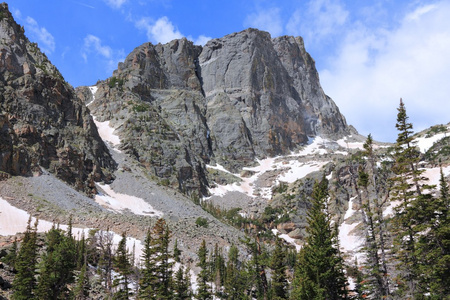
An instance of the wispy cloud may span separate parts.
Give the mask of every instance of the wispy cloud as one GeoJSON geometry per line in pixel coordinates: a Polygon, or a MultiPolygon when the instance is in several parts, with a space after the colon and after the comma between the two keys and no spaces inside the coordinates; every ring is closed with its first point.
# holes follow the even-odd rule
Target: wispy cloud
{"type": "Polygon", "coordinates": [[[95,9],[95,7],[91,5],[81,2],[77,1],[71,1],[74,3],[88,8],[95,9]]]}
{"type": "Polygon", "coordinates": [[[256,12],[249,14],[246,18],[244,22],[244,27],[253,27],[262,30],[267,31],[274,37],[281,35],[283,32],[283,24],[282,19],[280,13],[280,9],[276,7],[268,8],[267,9],[257,8],[256,12]]]}
{"type": "Polygon", "coordinates": [[[36,21],[32,18],[27,16],[26,21],[26,29],[33,40],[37,41],[37,42],[39,46],[42,51],[48,54],[51,54],[55,49],[55,40],[52,34],[49,33],[45,27],[40,27],[36,21]]]}
{"type": "Polygon", "coordinates": [[[90,57],[99,58],[105,61],[106,65],[106,72],[112,72],[117,66],[118,62],[124,60],[125,55],[123,50],[114,50],[109,46],[103,44],[100,38],[94,35],[90,34],[84,38],[84,43],[81,51],[81,55],[86,63],[88,62],[90,57]]]}
{"type": "Polygon", "coordinates": [[[335,100],[350,123],[357,124],[362,133],[367,134],[370,129],[377,139],[393,141],[395,136],[394,128],[396,111],[400,97],[405,101],[410,119],[418,130],[432,125],[449,122],[448,112],[450,108],[448,78],[450,78],[450,58],[448,51],[450,44],[450,3],[443,1],[434,4],[417,6],[402,17],[395,28],[388,30],[384,28],[372,29],[360,24],[354,24],[353,29],[348,30],[338,49],[337,55],[326,69],[320,71],[323,86],[325,91],[335,100]]]}
{"type": "Polygon", "coordinates": [[[121,8],[122,5],[128,1],[129,0],[104,0],[105,3],[109,6],[114,9],[118,9],[121,8]]]}
{"type": "Polygon", "coordinates": [[[289,19],[286,25],[286,30],[289,35],[301,35],[310,42],[320,43],[326,38],[337,33],[341,27],[345,25],[348,19],[349,13],[341,3],[339,0],[315,0],[308,3],[305,10],[296,10],[289,19]]]}

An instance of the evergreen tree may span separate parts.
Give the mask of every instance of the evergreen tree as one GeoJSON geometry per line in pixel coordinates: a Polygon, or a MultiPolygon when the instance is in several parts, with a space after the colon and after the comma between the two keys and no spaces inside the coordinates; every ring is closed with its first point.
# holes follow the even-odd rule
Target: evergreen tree
{"type": "Polygon", "coordinates": [[[15,237],[11,248],[7,255],[4,257],[4,261],[12,267],[14,268],[16,262],[17,256],[18,245],[17,244],[17,237],[15,237]]]}
{"type": "Polygon", "coordinates": [[[238,258],[238,248],[233,244],[230,248],[228,254],[228,259],[225,270],[224,289],[225,298],[234,300],[239,299],[245,299],[245,294],[244,292],[247,286],[247,283],[245,270],[241,270],[238,258]]]}
{"type": "Polygon", "coordinates": [[[281,244],[281,239],[277,237],[276,242],[275,249],[272,256],[270,268],[272,269],[272,283],[271,287],[272,291],[272,300],[288,299],[288,283],[286,273],[286,267],[285,260],[286,256],[281,244]]]}
{"type": "Polygon", "coordinates": [[[174,286],[174,299],[179,300],[183,300],[192,298],[191,297],[190,286],[189,271],[184,272],[183,267],[182,265],[178,270],[175,275],[174,286]]]}
{"type": "Polygon", "coordinates": [[[113,261],[114,263],[114,267],[120,275],[116,276],[113,282],[113,287],[118,289],[114,295],[113,299],[119,299],[123,300],[125,299],[129,299],[130,292],[129,285],[129,277],[131,273],[131,269],[130,256],[127,250],[126,245],[126,235],[124,232],[120,241],[117,248],[116,254],[113,261]]]}
{"type": "Polygon", "coordinates": [[[440,196],[435,198],[434,204],[427,208],[429,212],[433,216],[429,225],[425,227],[425,232],[423,231],[418,234],[417,244],[418,272],[420,275],[418,282],[419,290],[420,295],[429,294],[432,299],[446,299],[450,294],[450,227],[449,204],[449,195],[448,186],[441,168],[440,185],[440,196]]]}
{"type": "Polygon", "coordinates": [[[37,298],[42,299],[57,299],[69,297],[70,293],[68,285],[74,282],[74,271],[76,267],[76,250],[75,241],[71,233],[71,227],[69,222],[68,230],[66,233],[62,230],[53,226],[46,234],[46,250],[41,261],[40,268],[40,274],[36,294],[37,298]]]}
{"type": "Polygon", "coordinates": [[[434,200],[430,193],[424,193],[432,187],[422,183],[428,179],[422,176],[423,170],[418,169],[418,163],[420,159],[420,153],[414,145],[413,137],[412,124],[408,122],[405,106],[401,98],[398,110],[396,127],[399,131],[396,143],[394,157],[395,162],[392,170],[395,174],[392,178],[391,199],[399,202],[395,209],[395,215],[393,219],[393,232],[395,236],[395,256],[398,261],[397,266],[398,271],[397,282],[399,287],[396,292],[403,297],[414,297],[418,295],[423,294],[422,287],[418,286],[420,276],[417,240],[419,233],[429,230],[431,220],[433,213],[430,209],[434,200]]]}
{"type": "Polygon", "coordinates": [[[156,287],[158,283],[158,279],[156,273],[155,250],[152,246],[153,242],[152,241],[151,231],[150,228],[147,232],[146,237],[144,241],[144,245],[142,258],[143,262],[143,268],[141,277],[139,285],[140,285],[139,296],[143,299],[156,299],[156,287]]]}
{"type": "Polygon", "coordinates": [[[305,245],[300,251],[297,265],[294,276],[293,289],[291,299],[343,299],[347,297],[346,288],[346,280],[343,271],[343,262],[337,246],[337,232],[331,228],[329,215],[325,211],[325,204],[328,194],[328,182],[324,176],[323,179],[315,184],[311,198],[312,206],[308,212],[308,225],[306,229],[308,234],[305,245]]]}
{"type": "Polygon", "coordinates": [[[196,298],[200,300],[207,300],[212,299],[212,297],[208,283],[209,279],[208,265],[207,260],[208,251],[205,240],[203,240],[199,249],[197,253],[199,261],[197,265],[201,268],[200,272],[198,276],[198,289],[197,293],[196,298]]]}
{"type": "Polygon", "coordinates": [[[178,241],[176,238],[175,241],[173,251],[173,257],[176,262],[180,262],[180,259],[181,251],[178,247],[178,241]]]}
{"type": "Polygon", "coordinates": [[[13,282],[13,293],[12,298],[15,300],[23,300],[32,299],[34,295],[33,291],[36,285],[36,281],[35,276],[36,272],[37,252],[37,226],[38,222],[37,219],[32,229],[31,225],[31,216],[30,216],[21,246],[18,253],[15,266],[17,273],[13,282]]]}
{"type": "Polygon", "coordinates": [[[84,263],[77,278],[77,282],[74,291],[74,296],[76,300],[83,300],[88,299],[89,293],[90,284],[89,281],[88,271],[86,263],[84,263]]]}
{"type": "Polygon", "coordinates": [[[157,289],[157,299],[171,299],[173,295],[172,286],[172,269],[173,263],[169,260],[173,257],[169,252],[169,247],[171,231],[169,229],[164,219],[162,218],[158,220],[153,228],[154,239],[153,240],[153,247],[155,250],[156,257],[155,258],[157,269],[158,284],[157,289]]]}

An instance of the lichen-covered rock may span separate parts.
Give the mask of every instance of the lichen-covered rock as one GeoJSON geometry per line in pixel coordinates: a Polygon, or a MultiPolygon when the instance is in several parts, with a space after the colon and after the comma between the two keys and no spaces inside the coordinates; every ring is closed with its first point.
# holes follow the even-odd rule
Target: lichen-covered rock
{"type": "Polygon", "coordinates": [[[3,3],[0,7],[0,112],[0,171],[15,175],[25,175],[38,174],[42,167],[54,172],[58,177],[81,190],[90,193],[96,192],[92,184],[93,179],[111,181],[109,173],[116,166],[106,147],[100,138],[87,108],[75,94],[74,89],[64,80],[59,72],[39,49],[36,44],[28,42],[22,27],[17,24],[8,10],[7,4],[3,3]]]}

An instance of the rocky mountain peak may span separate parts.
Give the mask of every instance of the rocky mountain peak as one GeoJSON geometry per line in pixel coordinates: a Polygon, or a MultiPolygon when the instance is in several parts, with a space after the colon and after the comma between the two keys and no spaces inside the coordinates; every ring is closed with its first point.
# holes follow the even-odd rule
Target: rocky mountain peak
{"type": "Polygon", "coordinates": [[[75,94],[74,90],[63,78],[57,69],[40,50],[36,43],[31,43],[25,36],[24,29],[16,23],[4,2],[0,7],[0,142],[0,171],[13,175],[28,175],[41,173],[43,168],[49,170],[65,181],[88,193],[95,192],[94,181],[111,180],[108,170],[112,170],[115,164],[99,135],[86,107],[75,94]]]}
{"type": "MultiPolygon", "coordinates": [[[[208,184],[205,165],[219,163],[234,171],[253,163],[256,158],[286,154],[306,144],[310,138],[319,135],[326,137],[339,138],[349,133],[350,129],[334,102],[323,93],[313,59],[306,52],[302,39],[288,36],[272,39],[269,33],[251,28],[222,38],[210,40],[204,47],[194,45],[185,38],[158,45],[146,43],[134,49],[118,67],[111,78],[99,83],[94,103],[89,107],[100,120],[110,120],[123,140],[123,149],[143,163],[157,176],[184,190],[197,186],[204,192],[208,184]]],[[[79,88],[79,95],[88,103],[93,99],[88,90],[79,88]]]]}

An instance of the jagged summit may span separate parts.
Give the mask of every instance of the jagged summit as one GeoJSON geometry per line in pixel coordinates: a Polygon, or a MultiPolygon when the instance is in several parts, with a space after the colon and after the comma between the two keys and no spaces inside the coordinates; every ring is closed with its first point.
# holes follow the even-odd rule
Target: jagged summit
{"type": "Polygon", "coordinates": [[[6,3],[1,3],[0,9],[0,171],[13,175],[27,175],[41,173],[43,167],[49,170],[68,183],[88,193],[95,192],[94,181],[109,180],[108,170],[112,171],[115,165],[107,149],[99,136],[86,107],[76,96],[74,90],[63,78],[57,69],[39,49],[36,43],[31,43],[25,36],[24,29],[15,22],[6,3]]]}
{"type": "MultiPolygon", "coordinates": [[[[302,38],[285,36],[272,39],[269,33],[252,28],[208,41],[204,47],[198,46],[184,38],[157,45],[146,43],[134,49],[118,67],[111,78],[97,85],[96,101],[89,107],[100,120],[110,120],[124,139],[123,147],[130,154],[146,165],[160,178],[167,178],[182,190],[197,186],[204,192],[207,185],[205,164],[217,162],[235,171],[246,165],[252,164],[256,158],[286,154],[306,144],[312,136],[320,136],[337,139],[349,134],[351,130],[335,104],[322,90],[313,59],[305,50],[302,38]]],[[[93,101],[87,89],[79,88],[79,95],[85,98],[86,103],[93,101]]]]}

